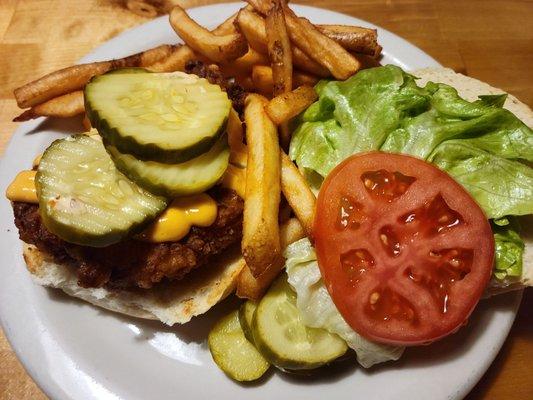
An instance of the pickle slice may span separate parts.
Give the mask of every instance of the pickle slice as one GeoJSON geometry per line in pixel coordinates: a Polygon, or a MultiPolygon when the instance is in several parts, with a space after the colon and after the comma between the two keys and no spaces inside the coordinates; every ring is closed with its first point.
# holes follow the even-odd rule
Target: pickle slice
{"type": "Polygon", "coordinates": [[[224,317],[217,323],[208,335],[208,344],[212,357],[221,370],[231,378],[238,381],[252,381],[260,378],[268,369],[270,365],[266,359],[259,353],[252,343],[247,340],[240,325],[238,311],[236,310],[224,317]]]}
{"type": "Polygon", "coordinates": [[[331,362],[344,354],[347,350],[347,344],[336,335],[332,334],[325,330],[307,327],[302,322],[296,304],[296,295],[288,283],[285,272],[277,280],[259,303],[255,312],[252,324],[254,343],[263,356],[278,368],[290,370],[302,370],[316,368],[331,362]]]}
{"type": "Polygon", "coordinates": [[[87,246],[102,247],[118,242],[127,236],[141,230],[162,211],[167,207],[167,200],[149,193],[137,185],[117,170],[101,141],[94,139],[87,135],[77,135],[54,141],[44,153],[40,162],[35,182],[39,201],[39,209],[44,224],[48,230],[68,242],[87,246]]]}
{"type": "Polygon", "coordinates": [[[141,186],[153,193],[169,197],[176,197],[201,193],[216,184],[221,178],[228,167],[230,154],[225,134],[209,151],[193,159],[177,164],[169,164],[152,161],[142,161],[129,154],[121,153],[113,146],[106,146],[107,150],[115,163],[116,167],[132,180],[141,186]]]}
{"type": "Polygon", "coordinates": [[[257,305],[254,301],[245,301],[241,306],[239,310],[239,320],[242,329],[246,338],[252,343],[254,343],[252,327],[253,320],[255,312],[257,305]]]}
{"type": "Polygon", "coordinates": [[[106,141],[122,153],[131,154],[140,159],[168,163],[177,163],[186,161],[207,152],[225,130],[231,104],[226,93],[217,85],[210,84],[206,79],[180,72],[166,73],[151,73],[141,70],[124,69],[115,71],[94,78],[86,85],[84,93],[87,114],[92,126],[96,127],[106,141]]]}

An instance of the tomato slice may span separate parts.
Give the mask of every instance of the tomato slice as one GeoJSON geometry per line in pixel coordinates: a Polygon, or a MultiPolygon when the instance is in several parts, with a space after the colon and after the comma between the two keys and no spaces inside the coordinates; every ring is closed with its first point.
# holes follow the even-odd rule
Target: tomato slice
{"type": "Polygon", "coordinates": [[[351,156],[335,168],[325,180],[318,197],[314,228],[314,238],[319,266],[327,288],[335,304],[346,321],[356,332],[373,341],[398,345],[415,345],[429,343],[456,331],[467,319],[479,300],[490,278],[494,259],[494,241],[489,223],[483,212],[466,190],[445,173],[429,163],[410,156],[377,152],[351,156]]]}

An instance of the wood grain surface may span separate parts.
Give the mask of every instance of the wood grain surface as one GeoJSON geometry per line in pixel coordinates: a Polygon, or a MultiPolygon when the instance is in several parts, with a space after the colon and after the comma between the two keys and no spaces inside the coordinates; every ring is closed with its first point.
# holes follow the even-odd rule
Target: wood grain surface
{"type": "MultiPolygon", "coordinates": [[[[358,17],[383,27],[405,38],[424,50],[444,65],[508,91],[529,105],[533,105],[533,2],[521,0],[454,0],[298,0],[294,2],[330,9],[358,17]]],[[[70,65],[98,45],[126,29],[144,22],[166,11],[174,4],[190,7],[223,1],[195,0],[88,0],[80,1],[58,0],[0,0],[0,156],[17,124],[10,121],[19,113],[12,95],[14,88],[53,70],[70,65]]],[[[533,399],[533,290],[528,289],[510,335],[492,366],[466,399],[475,400],[533,399]]],[[[0,330],[0,400],[12,399],[23,400],[46,398],[23,369],[0,330]]]]}

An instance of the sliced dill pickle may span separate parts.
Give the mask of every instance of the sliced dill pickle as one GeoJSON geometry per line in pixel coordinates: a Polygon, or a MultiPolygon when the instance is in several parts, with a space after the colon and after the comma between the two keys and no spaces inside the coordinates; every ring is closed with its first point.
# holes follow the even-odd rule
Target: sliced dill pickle
{"type": "Polygon", "coordinates": [[[118,242],[129,235],[138,232],[166,208],[167,200],[147,192],[118,171],[103,145],[101,141],[94,139],[87,135],[76,135],[67,138],[54,141],[44,153],[41,159],[35,181],[39,202],[39,209],[44,225],[53,233],[68,242],[95,247],[102,247],[118,242]]]}
{"type": "Polygon", "coordinates": [[[231,378],[238,381],[252,381],[260,378],[268,369],[270,365],[266,359],[259,353],[252,343],[247,340],[240,325],[238,311],[236,310],[224,317],[214,326],[208,336],[208,344],[212,357],[219,368],[231,378]]]}
{"type": "Polygon", "coordinates": [[[180,72],[166,73],[152,73],[138,69],[121,69],[93,78],[84,91],[86,111],[92,126],[96,128],[109,144],[115,147],[122,153],[130,154],[140,159],[168,163],[177,163],[189,160],[207,152],[225,130],[231,105],[227,95],[218,85],[210,84],[206,79],[180,72]]]}
{"type": "Polygon", "coordinates": [[[141,186],[153,193],[169,197],[175,197],[195,194],[203,192],[217,183],[223,175],[228,166],[230,153],[225,134],[209,151],[193,159],[177,164],[169,164],[152,161],[142,161],[132,155],[119,152],[114,146],[106,146],[107,150],[115,163],[116,167],[132,180],[141,186]]]}
{"type": "Polygon", "coordinates": [[[241,306],[239,310],[239,320],[242,329],[246,338],[252,343],[254,343],[252,328],[253,319],[257,305],[254,301],[245,301],[241,306]]]}
{"type": "Polygon", "coordinates": [[[263,356],[279,369],[298,370],[314,369],[331,362],[343,355],[347,350],[347,345],[341,338],[323,329],[312,328],[305,326],[301,320],[296,304],[296,295],[288,283],[285,272],[276,281],[259,303],[254,315],[252,327],[254,343],[263,356]]]}

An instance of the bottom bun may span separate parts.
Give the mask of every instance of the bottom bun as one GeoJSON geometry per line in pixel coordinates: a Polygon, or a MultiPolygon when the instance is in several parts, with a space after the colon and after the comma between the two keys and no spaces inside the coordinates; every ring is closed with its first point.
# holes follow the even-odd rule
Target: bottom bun
{"type": "Polygon", "coordinates": [[[234,291],[238,275],[244,267],[245,263],[240,254],[239,248],[227,252],[215,262],[193,271],[180,281],[160,283],[151,289],[119,290],[100,288],[83,288],[78,285],[75,269],[68,265],[58,263],[48,254],[39,250],[34,246],[24,243],[23,253],[28,269],[31,273],[35,282],[44,286],[60,289],[71,296],[79,298],[102,308],[131,316],[148,319],[159,320],[168,325],[187,323],[193,317],[204,313],[234,291]]]}

